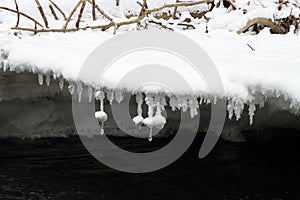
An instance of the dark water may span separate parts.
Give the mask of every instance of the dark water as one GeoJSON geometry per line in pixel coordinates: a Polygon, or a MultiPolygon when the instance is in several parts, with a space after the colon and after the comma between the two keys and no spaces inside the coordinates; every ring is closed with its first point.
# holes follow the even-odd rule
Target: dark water
{"type": "MultiPolygon", "coordinates": [[[[104,166],[88,154],[78,138],[42,139],[34,140],[4,139],[0,140],[0,199],[82,199],[86,200],[95,199],[126,199],[130,200],[141,199],[259,199],[300,199],[300,139],[282,140],[274,140],[260,143],[256,142],[239,144],[229,143],[220,140],[214,150],[205,158],[200,160],[197,156],[202,138],[199,136],[187,152],[177,161],[166,168],[155,172],[143,174],[131,174],[119,172],[104,166]]],[[[138,149],[150,151],[168,142],[168,139],[156,139],[151,143],[139,139],[123,138],[111,138],[114,142],[125,148],[137,150],[138,149]]]]}

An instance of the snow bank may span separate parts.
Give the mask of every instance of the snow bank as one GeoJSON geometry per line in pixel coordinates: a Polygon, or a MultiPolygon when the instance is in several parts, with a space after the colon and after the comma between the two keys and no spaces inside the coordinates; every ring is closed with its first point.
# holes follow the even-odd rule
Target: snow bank
{"type": "MultiPolygon", "coordinates": [[[[291,8],[284,6],[279,12],[274,2],[261,0],[248,3],[243,1],[237,1],[236,5],[238,9],[230,12],[222,6],[206,15],[212,19],[206,24],[204,19],[196,19],[194,23],[196,30],[182,31],[178,28],[172,27],[177,31],[185,35],[200,45],[209,55],[218,69],[224,85],[225,96],[230,99],[240,99],[244,102],[254,101],[258,96],[273,97],[283,96],[292,103],[290,108],[299,109],[300,95],[300,65],[299,36],[292,33],[284,35],[271,35],[266,27],[259,35],[244,34],[238,36],[235,31],[244,26],[248,20],[257,17],[287,17],[291,12],[291,8]],[[207,24],[209,32],[205,34],[207,24]],[[247,9],[245,15],[243,9],[247,9]]],[[[56,78],[60,76],[71,82],[77,82],[76,78],[82,64],[89,54],[99,45],[113,36],[111,29],[105,32],[88,30],[74,33],[45,33],[32,36],[27,33],[21,33],[14,35],[10,28],[15,25],[16,15],[0,10],[0,30],[1,68],[19,71],[28,70],[41,74],[54,74],[56,78]]],[[[129,13],[137,13],[140,8],[136,3],[122,0],[119,7],[114,7],[115,1],[108,0],[96,2],[116,20],[124,20],[129,13]]],[[[41,21],[39,14],[35,9],[34,1],[19,1],[21,11],[32,14],[32,16],[41,21]]],[[[208,10],[207,4],[190,8],[181,9],[182,19],[190,16],[189,12],[208,10]]],[[[69,12],[74,4],[73,0],[58,2],[65,12],[69,12]]],[[[174,0],[160,1],[148,0],[149,7],[155,7],[164,3],[174,3],[174,0]]],[[[55,21],[47,9],[46,14],[51,23],[60,28],[65,21],[55,21]]],[[[179,68],[184,68],[177,61],[164,57],[160,60],[168,60],[169,65],[179,68]]],[[[131,63],[127,61],[118,63],[120,73],[126,73],[126,64],[131,63]]],[[[112,73],[106,78],[111,83],[118,80],[116,73],[112,73]]],[[[1,1],[0,5],[14,8],[13,1],[1,1]]],[[[32,26],[31,22],[22,19],[20,26],[32,26]]],[[[95,24],[86,16],[83,24],[95,24]]],[[[137,28],[130,26],[122,29],[117,33],[137,28]]],[[[201,83],[194,85],[199,90],[204,90],[201,83]]],[[[299,15],[300,9],[293,9],[292,14],[299,15]]],[[[42,0],[42,4],[46,7],[48,1],[42,0]]],[[[109,83],[101,87],[110,87],[109,83]]],[[[70,91],[75,91],[73,85],[70,91]]]]}

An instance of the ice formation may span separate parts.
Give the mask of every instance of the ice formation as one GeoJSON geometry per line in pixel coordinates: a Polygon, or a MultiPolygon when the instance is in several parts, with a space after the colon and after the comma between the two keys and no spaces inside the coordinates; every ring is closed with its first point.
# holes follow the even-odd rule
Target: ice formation
{"type": "Polygon", "coordinates": [[[100,90],[99,90],[95,92],[95,98],[100,101],[100,111],[95,112],[95,117],[98,121],[99,122],[101,127],[100,128],[100,134],[103,135],[104,133],[104,123],[107,119],[108,117],[106,113],[104,111],[104,101],[105,95],[104,91],[100,90]]]}

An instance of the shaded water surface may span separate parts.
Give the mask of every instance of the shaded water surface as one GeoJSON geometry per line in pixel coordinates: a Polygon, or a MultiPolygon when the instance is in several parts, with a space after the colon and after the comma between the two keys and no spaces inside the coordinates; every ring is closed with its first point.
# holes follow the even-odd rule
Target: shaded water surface
{"type": "MultiPolygon", "coordinates": [[[[249,143],[237,144],[220,141],[211,153],[205,158],[201,160],[197,158],[198,151],[200,147],[202,136],[198,136],[191,147],[178,161],[163,169],[155,172],[143,174],[131,174],[119,172],[102,165],[87,152],[77,137],[69,138],[58,138],[29,140],[9,139],[0,139],[0,199],[83,199],[87,200],[98,199],[126,199],[130,200],[141,199],[275,199],[300,199],[299,183],[300,179],[300,139],[282,140],[276,140],[260,143],[255,142],[249,143]]],[[[167,143],[169,139],[154,139],[151,144],[145,139],[121,138],[110,138],[117,144],[126,149],[137,151],[152,151],[167,143]]]]}

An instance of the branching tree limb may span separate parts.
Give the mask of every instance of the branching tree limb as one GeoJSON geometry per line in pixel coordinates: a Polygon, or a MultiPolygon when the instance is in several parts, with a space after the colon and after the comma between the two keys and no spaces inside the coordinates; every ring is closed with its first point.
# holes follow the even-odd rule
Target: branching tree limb
{"type": "Polygon", "coordinates": [[[10,9],[10,8],[0,6],[0,9],[15,13],[25,17],[30,20],[33,21],[33,22],[41,27],[43,27],[43,25],[33,18],[26,14],[25,13],[10,9]]]}
{"type": "Polygon", "coordinates": [[[64,19],[65,20],[67,20],[67,18],[65,14],[62,10],[63,9],[59,9],[61,8],[51,0],[48,1],[60,12],[64,19]]]}
{"type": "MultiPolygon", "coordinates": [[[[172,4],[166,4],[157,8],[149,9],[142,5],[142,10],[140,14],[140,15],[133,19],[125,21],[120,22],[116,22],[107,14],[96,4],[95,5],[96,10],[97,10],[106,18],[111,22],[108,24],[95,26],[91,26],[72,28],[68,28],[67,30],[68,23],[70,22],[73,15],[82,2],[82,0],[80,0],[73,9],[68,17],[64,26],[63,29],[46,29],[34,30],[35,29],[16,27],[12,28],[12,29],[17,30],[35,32],[73,32],[81,30],[92,29],[100,29],[105,30],[114,27],[114,30],[117,30],[119,27],[132,24],[137,24],[141,22],[146,16],[153,13],[158,12],[167,8],[184,7],[188,7],[206,3],[211,3],[214,1],[212,0],[202,0],[195,2],[180,2],[172,4]]],[[[92,4],[92,0],[85,0],[88,2],[92,4]]],[[[146,5],[145,2],[144,0],[144,4],[146,5]]]]}

